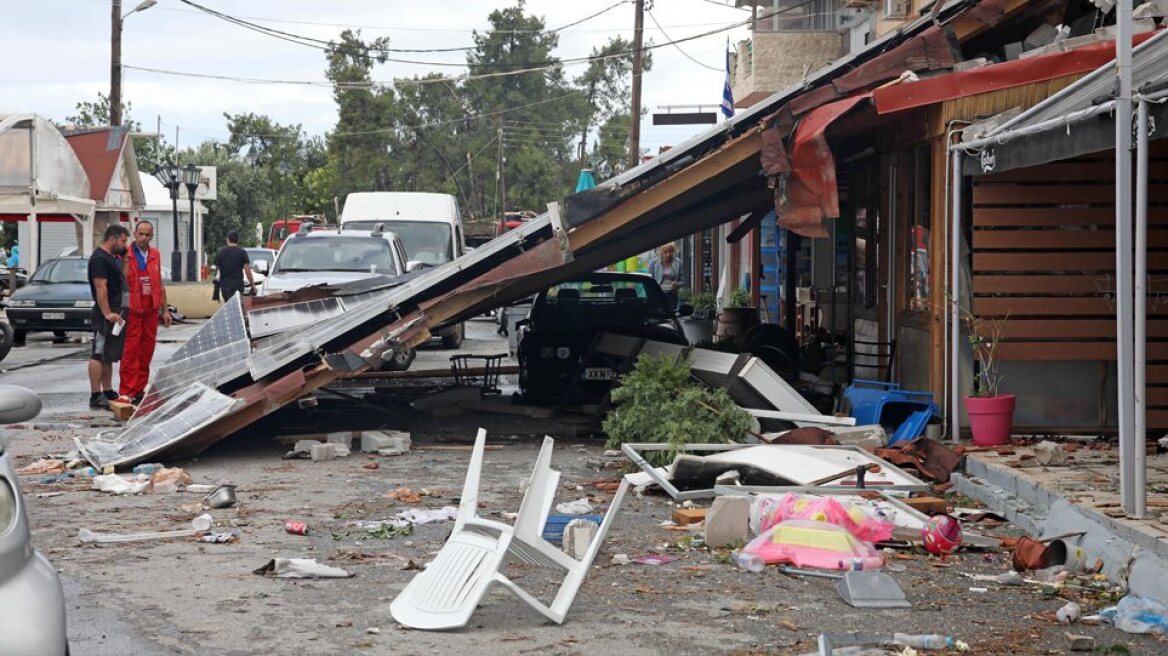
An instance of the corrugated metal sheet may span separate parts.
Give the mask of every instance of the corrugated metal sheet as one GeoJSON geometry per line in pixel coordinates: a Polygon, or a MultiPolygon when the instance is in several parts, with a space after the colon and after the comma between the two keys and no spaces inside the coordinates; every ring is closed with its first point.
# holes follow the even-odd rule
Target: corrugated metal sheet
{"type": "MultiPolygon", "coordinates": [[[[1099,97],[1113,98],[1116,90],[1115,68],[1112,60],[1098,68],[1073,85],[1002,125],[987,136],[1000,135],[1029,125],[1033,125],[1062,117],[1074,111],[1092,106],[1099,97]]],[[[1168,30],[1162,30],[1149,37],[1145,34],[1135,37],[1147,39],[1134,49],[1132,57],[1132,70],[1133,88],[1137,89],[1148,81],[1160,78],[1168,74],[1168,30]]]]}

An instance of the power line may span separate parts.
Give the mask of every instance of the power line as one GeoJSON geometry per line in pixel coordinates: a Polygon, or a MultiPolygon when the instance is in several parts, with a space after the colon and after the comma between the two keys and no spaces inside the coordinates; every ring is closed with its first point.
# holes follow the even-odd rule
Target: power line
{"type": "MultiPolygon", "coordinates": [[[[696,59],[690,55],[684,50],[677,43],[673,43],[674,47],[684,56],[695,63],[703,67],[711,70],[720,71],[721,69],[710,66],[696,59]]],[[[657,27],[661,30],[662,34],[667,40],[672,40],[660,25],[651,10],[647,11],[650,18],[657,27]]]]}

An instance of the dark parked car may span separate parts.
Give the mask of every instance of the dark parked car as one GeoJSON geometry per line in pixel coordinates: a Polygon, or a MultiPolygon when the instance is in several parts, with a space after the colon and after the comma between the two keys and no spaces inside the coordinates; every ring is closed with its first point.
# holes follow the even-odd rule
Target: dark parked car
{"type": "Polygon", "coordinates": [[[73,256],[48,260],[37,269],[26,286],[15,291],[6,302],[6,314],[14,333],[14,343],[24,344],[27,333],[37,331],[51,331],[58,338],[64,337],[67,331],[92,331],[92,301],[87,279],[87,258],[73,256]]]}
{"type": "MultiPolygon", "coordinates": [[[[653,278],[640,274],[597,272],[557,285],[537,295],[527,318],[517,323],[520,336],[518,352],[520,389],[527,400],[535,403],[558,401],[571,389],[571,402],[594,402],[603,398],[617,377],[620,364],[593,353],[588,361],[581,363],[597,333],[604,332],[626,334],[683,345],[687,342],[674,310],[668,305],[664,294],[653,278]]],[[[683,305],[679,315],[691,314],[693,309],[683,305]]]]}

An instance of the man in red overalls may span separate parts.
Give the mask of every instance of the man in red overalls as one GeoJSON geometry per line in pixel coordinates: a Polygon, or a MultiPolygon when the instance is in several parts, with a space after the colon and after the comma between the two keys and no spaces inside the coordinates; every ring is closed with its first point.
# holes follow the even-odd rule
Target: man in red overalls
{"type": "Polygon", "coordinates": [[[161,258],[158,250],[150,246],[154,232],[153,224],[141,220],[134,229],[134,240],[124,260],[129,293],[129,309],[126,320],[124,348],[119,371],[120,383],[119,389],[120,401],[140,404],[149,378],[150,365],[155,349],[160,312],[162,323],[169,328],[172,323],[161,271],[161,258]]]}

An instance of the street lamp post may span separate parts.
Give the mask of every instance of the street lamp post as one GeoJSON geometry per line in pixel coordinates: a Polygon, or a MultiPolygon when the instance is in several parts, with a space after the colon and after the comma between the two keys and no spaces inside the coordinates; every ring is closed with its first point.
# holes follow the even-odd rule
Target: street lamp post
{"type": "Polygon", "coordinates": [[[186,254],[186,278],[189,283],[197,280],[196,271],[196,253],[194,245],[195,201],[195,193],[199,185],[201,174],[201,168],[193,164],[189,164],[182,168],[182,182],[186,187],[190,204],[190,211],[188,219],[188,248],[186,254]]]}
{"type": "Polygon", "coordinates": [[[173,206],[172,225],[171,281],[176,283],[181,281],[182,273],[182,255],[178,248],[178,212],[177,208],[178,192],[181,182],[181,168],[175,164],[164,164],[154,172],[154,176],[163,186],[169,190],[173,206]]]}
{"type": "Polygon", "coordinates": [[[123,22],[125,18],[134,13],[146,10],[157,4],[157,0],[144,0],[124,15],[121,12],[122,4],[121,0],[112,0],[111,23],[111,57],[109,107],[109,121],[111,126],[120,126],[122,119],[121,83],[122,66],[121,59],[121,38],[123,22]]]}

